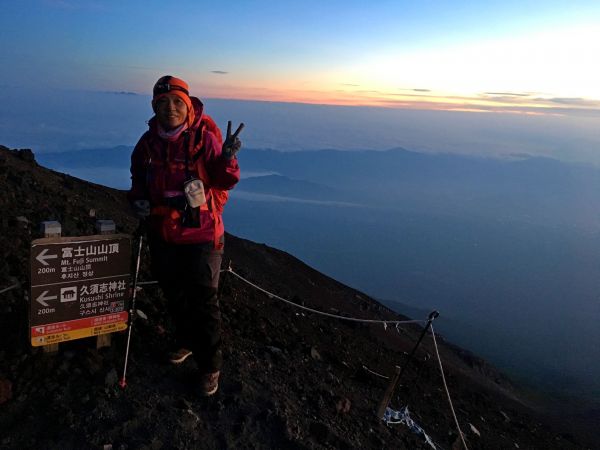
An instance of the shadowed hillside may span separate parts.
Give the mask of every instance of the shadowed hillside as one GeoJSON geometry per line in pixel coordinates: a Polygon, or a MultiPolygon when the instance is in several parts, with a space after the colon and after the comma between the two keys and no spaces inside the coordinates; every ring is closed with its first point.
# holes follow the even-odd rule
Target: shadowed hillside
{"type": "MultiPolygon", "coordinates": [[[[193,361],[176,368],[165,363],[165,356],[172,337],[164,300],[157,286],[145,286],[138,297],[138,307],[148,319],[135,319],[127,386],[123,391],[118,385],[124,354],[125,333],[113,335],[113,347],[97,350],[92,339],[61,343],[59,354],[49,355],[29,346],[27,326],[30,240],[36,238],[40,220],[59,220],[65,236],[92,234],[95,218],[114,219],[118,232],[131,233],[136,226],[123,192],[79,180],[36,165],[31,152],[0,149],[1,228],[0,290],[18,282],[21,286],[0,294],[0,331],[3,344],[0,353],[0,447],[4,448],[111,448],[115,449],[142,448],[390,448],[409,449],[432,448],[404,425],[386,426],[374,415],[388,382],[364,369],[390,376],[415,344],[421,329],[412,325],[398,329],[340,321],[305,312],[268,297],[227,273],[221,281],[225,361],[222,385],[217,395],[206,400],[199,397],[193,361]]],[[[504,376],[480,358],[442,341],[441,354],[458,418],[470,449],[531,448],[585,448],[569,430],[547,424],[540,413],[529,408],[521,395],[504,376]]],[[[403,320],[400,316],[365,295],[319,273],[288,254],[272,248],[228,235],[224,265],[230,263],[236,272],[277,295],[318,310],[360,318],[403,320]]],[[[413,418],[442,449],[461,448],[442,384],[431,339],[428,335],[418,351],[390,405],[396,409],[407,404],[413,418]]],[[[147,257],[140,278],[149,281],[147,257]]]]}

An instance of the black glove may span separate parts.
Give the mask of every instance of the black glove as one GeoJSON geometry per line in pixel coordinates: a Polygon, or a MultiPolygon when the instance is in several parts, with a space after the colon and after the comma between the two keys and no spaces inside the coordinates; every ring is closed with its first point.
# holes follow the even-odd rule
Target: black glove
{"type": "Polygon", "coordinates": [[[242,122],[232,136],[231,132],[231,121],[228,121],[227,133],[225,141],[222,148],[222,153],[227,159],[231,159],[235,157],[237,153],[241,149],[242,145],[241,141],[238,137],[239,134],[243,129],[245,125],[242,122]]]}
{"type": "Polygon", "coordinates": [[[133,203],[133,209],[135,214],[138,218],[143,219],[147,218],[150,214],[150,202],[147,200],[135,200],[133,203]]]}

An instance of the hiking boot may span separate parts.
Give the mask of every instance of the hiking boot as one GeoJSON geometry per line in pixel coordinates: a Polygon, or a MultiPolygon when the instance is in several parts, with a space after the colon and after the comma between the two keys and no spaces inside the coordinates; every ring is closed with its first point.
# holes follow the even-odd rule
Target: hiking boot
{"type": "Polygon", "coordinates": [[[211,396],[217,391],[219,386],[218,383],[220,373],[221,372],[217,371],[212,373],[203,374],[201,378],[201,394],[204,396],[211,396]]]}
{"type": "Polygon", "coordinates": [[[188,357],[192,355],[192,351],[184,348],[181,348],[169,353],[169,361],[173,364],[180,364],[185,361],[188,357]]]}

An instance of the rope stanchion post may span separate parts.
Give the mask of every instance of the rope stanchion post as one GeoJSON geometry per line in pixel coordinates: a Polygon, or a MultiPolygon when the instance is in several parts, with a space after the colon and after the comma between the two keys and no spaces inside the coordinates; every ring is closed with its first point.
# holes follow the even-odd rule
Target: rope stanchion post
{"type": "Polygon", "coordinates": [[[377,418],[383,419],[387,408],[392,397],[395,389],[399,382],[402,372],[402,368],[398,366],[395,367],[396,372],[394,376],[390,382],[385,392],[377,412],[377,418]]]}
{"type": "MultiPolygon", "coordinates": [[[[221,279],[220,277],[219,288],[219,297],[224,294],[223,293],[223,292],[227,292],[227,289],[229,289],[230,283],[229,277],[222,277],[221,279]]],[[[226,269],[222,269],[218,272],[220,273],[230,273],[232,270],[232,261],[230,258],[226,269]]]]}
{"type": "Polygon", "coordinates": [[[417,342],[409,355],[408,355],[404,364],[401,368],[396,367],[396,374],[388,386],[377,411],[377,417],[383,420],[385,412],[398,385],[401,377],[403,373],[408,366],[412,358],[435,318],[439,316],[439,311],[432,311],[429,315],[427,322],[417,342]]]}

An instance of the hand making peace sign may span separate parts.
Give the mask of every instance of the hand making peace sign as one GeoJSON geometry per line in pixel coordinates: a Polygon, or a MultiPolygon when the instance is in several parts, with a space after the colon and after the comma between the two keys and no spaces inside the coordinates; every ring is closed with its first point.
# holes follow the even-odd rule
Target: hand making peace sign
{"type": "Polygon", "coordinates": [[[245,125],[241,123],[233,134],[231,134],[232,122],[228,120],[227,133],[226,138],[223,144],[222,151],[225,156],[229,159],[233,158],[241,148],[242,144],[240,139],[238,137],[239,134],[243,129],[245,125]]]}

